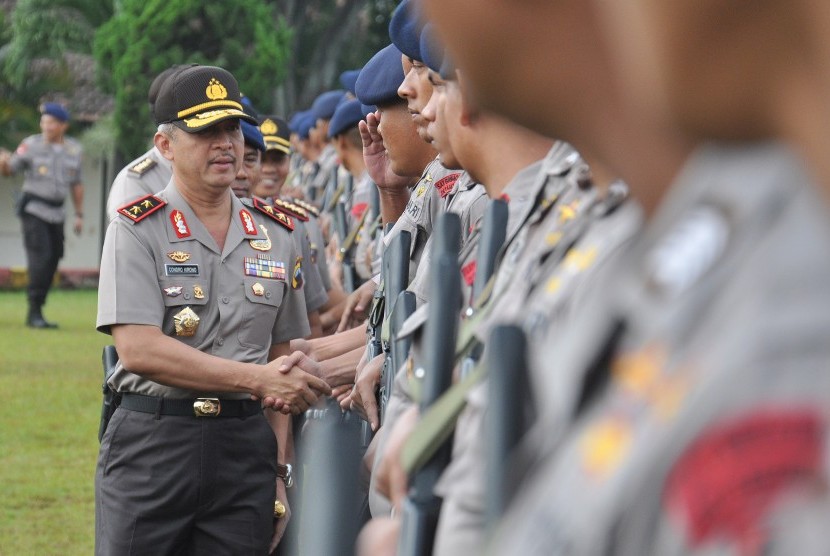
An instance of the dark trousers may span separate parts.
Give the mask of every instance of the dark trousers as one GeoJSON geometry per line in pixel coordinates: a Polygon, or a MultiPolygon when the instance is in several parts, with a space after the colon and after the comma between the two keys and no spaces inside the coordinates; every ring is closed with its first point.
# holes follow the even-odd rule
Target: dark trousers
{"type": "Polygon", "coordinates": [[[246,418],[205,418],[153,415],[118,408],[110,422],[101,444],[95,480],[96,502],[96,555],[103,555],[265,555],[273,533],[273,510],[276,493],[276,440],[272,429],[262,414],[246,418]]]}
{"type": "Polygon", "coordinates": [[[29,281],[28,290],[29,303],[38,309],[44,304],[55,274],[58,264],[64,253],[64,223],[52,224],[44,221],[36,216],[24,213],[21,217],[24,242],[27,260],[29,281]]]}

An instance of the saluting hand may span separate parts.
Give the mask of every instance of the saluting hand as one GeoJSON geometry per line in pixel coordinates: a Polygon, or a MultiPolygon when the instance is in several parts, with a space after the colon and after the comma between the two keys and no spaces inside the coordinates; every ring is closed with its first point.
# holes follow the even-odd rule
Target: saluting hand
{"type": "Polygon", "coordinates": [[[358,125],[362,141],[364,161],[369,175],[379,188],[401,190],[409,186],[412,181],[411,178],[406,178],[399,176],[392,171],[390,161],[380,133],[378,129],[380,121],[380,112],[367,114],[365,121],[361,121],[358,125]]]}

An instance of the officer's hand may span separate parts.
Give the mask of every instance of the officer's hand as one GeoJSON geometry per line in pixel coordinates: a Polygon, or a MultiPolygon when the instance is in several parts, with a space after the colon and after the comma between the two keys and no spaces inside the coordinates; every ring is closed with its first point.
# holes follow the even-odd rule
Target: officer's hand
{"type": "Polygon", "coordinates": [[[265,406],[273,408],[286,414],[291,413],[296,415],[304,411],[321,397],[331,395],[331,389],[325,381],[306,370],[319,365],[299,351],[289,356],[278,358],[266,365],[265,382],[261,397],[265,406]],[[291,364],[287,369],[283,369],[283,363],[287,361],[286,365],[291,364]]]}
{"type": "Polygon", "coordinates": [[[380,354],[370,361],[363,369],[359,370],[354,387],[348,399],[341,403],[341,408],[354,410],[365,420],[369,422],[373,431],[377,431],[379,424],[378,407],[376,394],[380,379],[385,358],[385,354],[380,354]]]}
{"type": "Polygon", "coordinates": [[[368,280],[357,289],[349,295],[346,301],[337,332],[342,332],[360,324],[365,321],[368,316],[367,312],[371,305],[377,285],[372,280],[368,280]]]}
{"type": "Polygon", "coordinates": [[[376,471],[377,475],[376,485],[378,491],[389,499],[395,507],[397,512],[401,510],[401,504],[406,496],[408,485],[408,478],[401,462],[401,455],[405,444],[417,424],[419,417],[418,406],[412,406],[400,415],[399,419],[395,423],[386,440],[385,450],[376,471]]]}
{"type": "Polygon", "coordinates": [[[355,384],[343,384],[333,388],[331,397],[333,398],[342,406],[343,402],[350,394],[355,384]]]}
{"type": "Polygon", "coordinates": [[[80,216],[76,216],[74,220],[73,229],[73,230],[76,236],[80,236],[83,230],[83,218],[80,216]]]}
{"type": "Polygon", "coordinates": [[[380,112],[368,114],[365,121],[361,121],[358,125],[363,145],[363,156],[367,171],[372,180],[382,189],[404,190],[411,183],[412,179],[399,176],[392,171],[388,154],[383,144],[383,140],[378,130],[380,119],[380,112]]]}
{"type": "Polygon", "coordinates": [[[269,548],[268,554],[271,554],[276,548],[283,536],[285,532],[288,522],[291,517],[291,510],[287,498],[286,488],[283,480],[277,478],[276,499],[282,502],[286,509],[286,513],[282,518],[274,520],[274,533],[269,548]]]}
{"type": "Polygon", "coordinates": [[[370,519],[362,529],[356,542],[356,549],[355,554],[358,556],[395,556],[397,552],[398,539],[400,532],[401,521],[399,518],[381,517],[370,519]]]}

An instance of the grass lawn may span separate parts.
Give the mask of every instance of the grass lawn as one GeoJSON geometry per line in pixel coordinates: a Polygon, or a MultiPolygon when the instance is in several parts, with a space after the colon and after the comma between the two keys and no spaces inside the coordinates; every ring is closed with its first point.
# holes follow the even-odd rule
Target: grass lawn
{"type": "Polygon", "coordinates": [[[60,323],[59,330],[32,330],[25,327],[26,300],[24,292],[0,292],[0,453],[0,484],[4,488],[0,499],[0,555],[51,554],[82,555],[93,553],[94,540],[94,472],[98,447],[97,433],[101,399],[101,348],[108,343],[108,337],[95,331],[96,292],[91,290],[77,291],[53,291],[44,310],[47,319],[60,323]]]}

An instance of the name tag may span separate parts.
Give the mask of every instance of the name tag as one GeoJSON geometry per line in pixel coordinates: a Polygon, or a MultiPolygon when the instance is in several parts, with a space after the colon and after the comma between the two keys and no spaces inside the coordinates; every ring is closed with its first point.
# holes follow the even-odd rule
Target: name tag
{"type": "Polygon", "coordinates": [[[165,272],[166,276],[199,276],[199,265],[195,264],[165,264],[165,272]]]}

